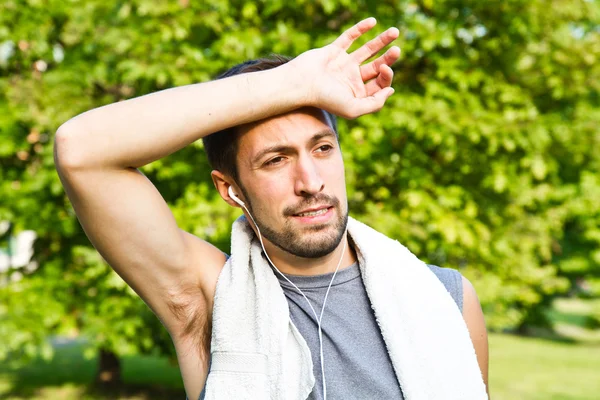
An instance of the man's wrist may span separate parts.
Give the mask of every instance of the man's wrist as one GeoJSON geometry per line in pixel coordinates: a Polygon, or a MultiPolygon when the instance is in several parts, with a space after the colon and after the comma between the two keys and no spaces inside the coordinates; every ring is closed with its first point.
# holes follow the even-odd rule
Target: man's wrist
{"type": "Polygon", "coordinates": [[[275,81],[279,83],[279,87],[281,99],[284,103],[290,106],[290,109],[295,109],[306,106],[314,106],[315,102],[313,98],[313,91],[311,90],[310,77],[305,76],[291,61],[272,70],[271,71],[276,74],[275,81]]]}
{"type": "MultiPolygon", "coordinates": [[[[227,99],[227,109],[244,110],[233,114],[228,111],[221,116],[227,120],[226,126],[233,126],[248,123],[283,114],[305,106],[314,106],[315,103],[311,101],[310,83],[295,66],[288,63],[271,69],[243,74],[224,79],[224,82],[212,81],[212,85],[223,85],[218,88],[210,89],[219,93],[227,99]]],[[[215,110],[214,115],[218,115],[219,111],[215,110]]],[[[223,128],[219,126],[219,130],[223,128]]]]}

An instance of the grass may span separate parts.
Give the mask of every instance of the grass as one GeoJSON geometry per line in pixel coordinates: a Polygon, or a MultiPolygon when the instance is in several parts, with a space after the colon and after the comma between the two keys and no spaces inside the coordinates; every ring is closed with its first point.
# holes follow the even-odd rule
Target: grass
{"type": "Polygon", "coordinates": [[[599,398],[600,388],[600,344],[574,344],[535,338],[528,338],[495,334],[489,337],[490,345],[490,397],[495,400],[511,400],[515,399],[532,400],[595,400],[599,398]]]}
{"type": "MultiPolygon", "coordinates": [[[[586,317],[589,304],[580,301],[562,300],[555,305],[552,315],[560,334],[552,339],[530,338],[490,333],[490,393],[493,400],[590,400],[599,398],[600,388],[600,331],[586,328],[586,317]]],[[[162,358],[141,356],[125,357],[122,361],[123,385],[116,390],[110,391],[93,385],[97,359],[86,360],[83,356],[84,345],[80,342],[55,342],[56,355],[50,363],[39,360],[20,368],[12,368],[0,364],[0,399],[7,400],[31,399],[36,400],[105,400],[111,399],[129,400],[186,399],[178,368],[162,358]]]]}
{"type": "Polygon", "coordinates": [[[556,300],[548,314],[555,332],[539,331],[540,337],[521,337],[506,335],[490,335],[490,395],[495,400],[519,399],[534,400],[594,400],[599,398],[600,388],[600,329],[591,329],[593,317],[600,306],[600,299],[586,300],[565,298],[556,300]]]}

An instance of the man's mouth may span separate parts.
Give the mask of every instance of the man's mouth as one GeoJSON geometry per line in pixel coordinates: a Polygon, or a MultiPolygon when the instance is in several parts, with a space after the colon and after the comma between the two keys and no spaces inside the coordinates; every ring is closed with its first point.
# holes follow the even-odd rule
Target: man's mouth
{"type": "Polygon", "coordinates": [[[325,214],[329,209],[331,207],[325,207],[317,210],[304,212],[300,213],[294,215],[296,216],[305,217],[313,217],[325,214]]]}

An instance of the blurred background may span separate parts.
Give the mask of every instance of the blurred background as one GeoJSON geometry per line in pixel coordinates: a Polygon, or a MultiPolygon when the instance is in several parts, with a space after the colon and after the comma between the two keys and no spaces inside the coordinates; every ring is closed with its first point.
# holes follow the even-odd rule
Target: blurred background
{"type": "MultiPolygon", "coordinates": [[[[600,23],[600,2],[592,0],[426,0],[214,1],[101,0],[0,0],[0,399],[146,399],[185,398],[171,340],[155,316],[96,253],[80,227],[54,169],[52,144],[56,128],[68,119],[91,108],[171,87],[210,80],[218,73],[239,62],[275,52],[293,56],[311,48],[328,44],[342,31],[366,16],[376,16],[380,25],[361,40],[362,44],[390,25],[400,28],[401,59],[394,67],[396,93],[381,112],[352,121],[338,121],[347,174],[350,214],[402,242],[426,262],[457,269],[473,282],[481,301],[490,333],[490,391],[493,399],[597,399],[600,391],[600,23]]],[[[229,227],[239,213],[223,203],[214,189],[200,141],[142,169],[167,200],[181,227],[229,252],[229,227]]]]}

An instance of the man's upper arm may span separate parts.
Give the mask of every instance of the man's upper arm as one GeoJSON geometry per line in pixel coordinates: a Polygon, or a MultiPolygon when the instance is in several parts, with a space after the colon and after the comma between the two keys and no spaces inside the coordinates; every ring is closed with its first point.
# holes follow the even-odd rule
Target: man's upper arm
{"type": "Polygon", "coordinates": [[[194,297],[195,306],[200,308],[208,306],[207,297],[215,285],[219,270],[225,262],[225,255],[209,243],[179,229],[169,208],[157,189],[142,173],[135,169],[81,168],[60,160],[60,151],[57,155],[57,170],[81,224],[91,242],[109,264],[136,292],[148,304],[170,331],[180,323],[172,313],[171,300],[188,301],[177,297],[194,297]]]}
{"type": "Polygon", "coordinates": [[[473,286],[469,280],[463,276],[462,278],[463,290],[463,317],[467,325],[476,353],[479,366],[489,395],[488,378],[488,360],[489,356],[487,331],[481,306],[475,290],[473,286]]]}

